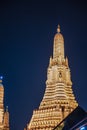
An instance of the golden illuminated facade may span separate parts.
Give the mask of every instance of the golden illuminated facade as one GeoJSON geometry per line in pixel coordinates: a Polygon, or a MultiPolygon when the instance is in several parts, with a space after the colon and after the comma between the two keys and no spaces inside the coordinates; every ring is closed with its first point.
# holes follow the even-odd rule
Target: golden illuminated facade
{"type": "Polygon", "coordinates": [[[33,114],[31,119],[27,127],[27,130],[51,130],[59,123],[70,113],[75,109],[78,105],[75,99],[72,89],[72,84],[70,70],[68,63],[68,58],[66,57],[65,59],[64,50],[64,38],[62,34],[60,32],[60,27],[58,24],[57,32],[54,37],[53,52],[53,57],[50,57],[49,64],[47,71],[46,89],[42,100],[38,109],[33,111],[33,114]]]}
{"type": "Polygon", "coordinates": [[[9,127],[9,113],[7,108],[5,113],[4,109],[4,88],[2,83],[2,79],[0,79],[0,130],[10,130],[9,127]]]}

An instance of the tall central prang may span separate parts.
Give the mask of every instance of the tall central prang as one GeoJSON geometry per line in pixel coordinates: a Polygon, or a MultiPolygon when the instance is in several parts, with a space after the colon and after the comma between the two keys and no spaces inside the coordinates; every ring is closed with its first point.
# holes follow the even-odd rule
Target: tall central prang
{"type": "Polygon", "coordinates": [[[57,32],[54,37],[53,52],[53,57],[50,57],[49,64],[47,71],[46,89],[42,100],[38,109],[33,111],[33,114],[31,119],[27,127],[28,130],[51,130],[59,123],[69,114],[78,106],[78,104],[75,99],[72,89],[72,84],[70,70],[68,63],[68,58],[66,57],[65,59],[64,50],[64,38],[60,31],[60,27],[58,24],[57,32]]]}

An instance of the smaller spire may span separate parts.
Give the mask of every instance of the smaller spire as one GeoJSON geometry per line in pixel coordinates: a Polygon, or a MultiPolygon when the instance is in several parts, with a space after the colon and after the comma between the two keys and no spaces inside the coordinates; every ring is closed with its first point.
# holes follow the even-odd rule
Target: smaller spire
{"type": "Polygon", "coordinates": [[[8,112],[8,106],[6,106],[6,112],[8,112]]]}
{"type": "Polygon", "coordinates": [[[57,32],[60,33],[60,25],[58,24],[57,32]]]}

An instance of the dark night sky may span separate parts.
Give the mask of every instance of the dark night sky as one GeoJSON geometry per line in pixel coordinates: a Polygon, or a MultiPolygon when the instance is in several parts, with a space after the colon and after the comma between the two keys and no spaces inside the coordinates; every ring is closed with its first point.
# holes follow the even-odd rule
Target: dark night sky
{"type": "Polygon", "coordinates": [[[56,0],[47,1],[31,0],[26,1],[26,0],[22,1],[22,0],[15,2],[8,1],[0,1],[0,74],[4,76],[3,83],[5,90],[5,106],[8,105],[10,114],[10,126],[11,130],[22,130],[24,128],[31,118],[32,113],[34,109],[38,108],[39,104],[42,99],[45,89],[46,73],[49,61],[50,54],[52,56],[53,39],[57,29],[57,25],[60,24],[62,33],[65,39],[65,52],[69,59],[69,64],[71,71],[71,76],[73,84],[73,90],[76,98],[80,106],[86,110],[87,110],[87,5],[85,1],[73,1],[75,0],[70,1],[66,0],[62,1],[56,0]]]}

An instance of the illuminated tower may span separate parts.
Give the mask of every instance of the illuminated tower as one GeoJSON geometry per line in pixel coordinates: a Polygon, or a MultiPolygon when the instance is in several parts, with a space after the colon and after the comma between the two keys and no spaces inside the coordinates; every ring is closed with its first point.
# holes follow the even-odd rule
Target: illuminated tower
{"type": "Polygon", "coordinates": [[[4,126],[4,130],[9,130],[9,116],[8,107],[7,105],[6,110],[4,114],[4,123],[3,121],[4,126]]]}
{"type": "Polygon", "coordinates": [[[8,113],[7,108],[5,113],[4,109],[4,88],[2,83],[2,79],[3,77],[1,75],[0,80],[0,130],[10,130],[9,127],[9,111],[8,113]]]}
{"type": "Polygon", "coordinates": [[[42,100],[38,109],[33,111],[33,114],[31,119],[28,125],[27,129],[30,130],[51,130],[59,123],[69,114],[75,109],[78,105],[75,99],[72,89],[72,84],[70,70],[68,63],[68,59],[67,56],[65,59],[64,50],[64,38],[62,34],[60,32],[60,27],[58,24],[57,32],[55,36],[54,35],[53,53],[53,57],[50,57],[49,64],[47,71],[46,89],[42,100]]]}
{"type": "Polygon", "coordinates": [[[0,77],[0,130],[4,129],[3,128],[3,122],[4,110],[4,106],[3,102],[4,98],[4,88],[2,84],[2,77],[0,77]]]}

